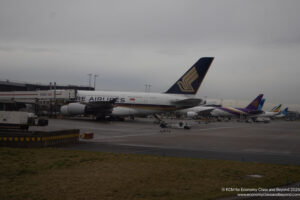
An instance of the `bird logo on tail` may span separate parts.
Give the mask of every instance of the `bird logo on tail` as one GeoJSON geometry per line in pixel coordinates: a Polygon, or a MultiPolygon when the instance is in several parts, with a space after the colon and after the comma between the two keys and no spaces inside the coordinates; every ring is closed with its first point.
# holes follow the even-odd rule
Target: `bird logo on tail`
{"type": "Polygon", "coordinates": [[[179,87],[182,92],[195,92],[195,90],[192,85],[193,82],[198,79],[199,76],[197,71],[194,66],[189,72],[182,77],[181,81],[177,81],[179,82],[177,83],[179,87]]]}

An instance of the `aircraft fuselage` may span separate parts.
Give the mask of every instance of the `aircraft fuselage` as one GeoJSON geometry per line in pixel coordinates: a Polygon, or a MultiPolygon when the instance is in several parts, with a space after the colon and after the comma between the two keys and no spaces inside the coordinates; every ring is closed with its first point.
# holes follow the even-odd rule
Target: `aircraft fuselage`
{"type": "Polygon", "coordinates": [[[95,102],[108,101],[116,99],[115,105],[111,115],[114,116],[120,116],[125,115],[123,116],[134,115],[147,115],[155,113],[170,111],[173,111],[181,108],[179,106],[173,103],[175,102],[193,97],[195,96],[193,95],[165,94],[166,93],[154,93],[132,92],[124,92],[102,91],[78,91],[77,96],[77,101],[81,103],[90,103],[95,102]]]}

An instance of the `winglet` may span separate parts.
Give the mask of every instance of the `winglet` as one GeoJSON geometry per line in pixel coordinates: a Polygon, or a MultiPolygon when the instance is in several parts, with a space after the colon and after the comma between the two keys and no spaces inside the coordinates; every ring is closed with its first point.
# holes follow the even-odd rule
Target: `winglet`
{"type": "Polygon", "coordinates": [[[212,57],[204,57],[202,58],[201,58],[184,74],[172,87],[168,89],[165,93],[178,94],[196,94],[208,70],[214,58],[212,57]]]}
{"type": "Polygon", "coordinates": [[[263,94],[261,94],[257,96],[246,108],[246,109],[253,110],[257,110],[263,96],[263,94]]]}

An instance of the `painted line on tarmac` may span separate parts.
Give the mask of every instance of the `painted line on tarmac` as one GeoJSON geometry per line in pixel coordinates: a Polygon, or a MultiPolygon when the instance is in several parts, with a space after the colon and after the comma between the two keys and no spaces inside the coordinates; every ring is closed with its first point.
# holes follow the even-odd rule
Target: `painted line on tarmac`
{"type": "Polygon", "coordinates": [[[258,153],[273,154],[282,154],[287,155],[292,153],[289,151],[277,151],[265,149],[243,149],[243,152],[249,152],[258,153]]]}
{"type": "MultiPolygon", "coordinates": [[[[101,141],[107,139],[125,138],[128,137],[144,136],[157,135],[162,134],[159,132],[151,132],[153,133],[141,134],[135,134],[127,135],[111,136],[101,136],[96,138],[90,141],[93,142],[99,142],[99,140],[101,141]]],[[[84,141],[86,141],[85,139],[84,141]]]]}
{"type": "Polygon", "coordinates": [[[231,127],[217,127],[211,128],[199,129],[199,131],[216,130],[221,129],[237,129],[242,128],[246,128],[249,126],[233,126],[231,127]]]}

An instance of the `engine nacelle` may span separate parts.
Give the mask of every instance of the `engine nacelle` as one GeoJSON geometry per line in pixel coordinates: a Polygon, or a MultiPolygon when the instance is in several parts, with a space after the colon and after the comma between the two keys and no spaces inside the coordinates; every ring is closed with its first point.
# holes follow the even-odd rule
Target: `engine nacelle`
{"type": "Polygon", "coordinates": [[[112,112],[112,116],[127,116],[139,114],[134,109],[125,107],[115,107],[112,112]]]}
{"type": "Polygon", "coordinates": [[[187,113],[187,117],[189,118],[193,118],[197,116],[198,114],[196,112],[190,111],[188,112],[187,113]]]}
{"type": "Polygon", "coordinates": [[[87,106],[79,103],[70,103],[67,105],[65,105],[61,107],[60,111],[62,115],[76,115],[85,114],[86,107],[87,106]]]}

